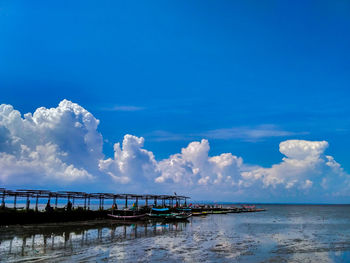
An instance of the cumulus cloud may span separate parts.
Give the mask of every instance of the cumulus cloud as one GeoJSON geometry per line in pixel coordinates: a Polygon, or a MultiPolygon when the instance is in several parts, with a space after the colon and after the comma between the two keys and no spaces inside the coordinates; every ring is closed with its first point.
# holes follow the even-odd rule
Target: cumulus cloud
{"type": "Polygon", "coordinates": [[[324,153],[329,144],[325,141],[288,140],[280,143],[280,152],[286,156],[283,158],[281,163],[273,165],[271,168],[259,168],[246,172],[242,173],[242,177],[249,182],[257,181],[262,182],[264,187],[271,187],[275,188],[280,186],[286,189],[296,188],[303,189],[308,189],[315,186],[319,189],[320,187],[326,190],[328,186],[336,184],[335,181],[347,182],[349,176],[344,172],[339,163],[336,162],[332,156],[327,156],[324,153]]]}
{"type": "Polygon", "coordinates": [[[267,168],[256,165],[246,165],[242,158],[231,153],[224,153],[211,157],[209,140],[194,141],[190,143],[179,152],[161,160],[157,160],[152,152],[144,148],[144,138],[131,135],[125,135],[122,143],[114,143],[114,158],[105,158],[102,149],[103,139],[98,130],[99,121],[92,114],[82,107],[67,100],[62,100],[56,108],[38,108],[33,114],[29,113],[22,115],[10,105],[0,105],[0,183],[5,186],[10,185],[32,186],[53,185],[69,185],[73,188],[84,184],[92,191],[104,191],[111,189],[116,192],[141,191],[152,193],[169,193],[175,192],[191,195],[195,198],[213,198],[242,200],[257,200],[270,195],[274,197],[316,196],[320,198],[327,196],[349,196],[350,182],[349,176],[333,157],[325,154],[328,145],[327,141],[288,140],[280,143],[279,150],[284,156],[280,162],[267,168]]]}
{"type": "Polygon", "coordinates": [[[99,166],[101,170],[109,174],[116,182],[121,183],[127,183],[132,182],[143,183],[149,181],[152,183],[152,178],[158,174],[157,163],[152,152],[142,149],[144,142],[144,138],[130,135],[125,135],[122,146],[122,148],[118,142],[114,146],[114,159],[110,158],[106,160],[100,160],[99,166]]]}
{"type": "Polygon", "coordinates": [[[218,156],[209,157],[210,146],[208,141],[203,139],[201,142],[192,142],[187,147],[182,149],[180,154],[173,155],[166,159],[159,162],[159,170],[161,171],[161,175],[154,180],[159,183],[167,182],[170,183],[179,183],[183,185],[215,185],[224,184],[233,186],[235,182],[235,178],[239,175],[241,167],[243,162],[242,158],[235,156],[230,153],[225,153],[218,156]]]}
{"type": "Polygon", "coordinates": [[[102,149],[102,135],[96,130],[99,122],[94,116],[79,105],[66,100],[64,100],[59,103],[58,107],[49,109],[42,107],[37,109],[34,114],[28,113],[22,117],[19,111],[15,110],[11,105],[4,104],[0,105],[0,166],[2,171],[0,175],[0,179],[1,183],[6,184],[25,182],[36,182],[37,184],[58,183],[57,184],[75,181],[89,180],[93,179],[93,172],[98,171],[97,166],[99,159],[103,158],[102,149]]]}

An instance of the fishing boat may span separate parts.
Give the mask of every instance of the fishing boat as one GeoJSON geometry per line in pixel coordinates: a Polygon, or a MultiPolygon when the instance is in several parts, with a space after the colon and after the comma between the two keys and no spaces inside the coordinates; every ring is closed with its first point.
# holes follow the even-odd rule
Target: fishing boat
{"type": "Polygon", "coordinates": [[[141,220],[145,219],[147,215],[144,209],[139,210],[133,205],[133,206],[130,210],[129,208],[119,209],[112,209],[112,213],[111,214],[107,214],[107,216],[117,220],[127,220],[131,221],[136,220],[141,220]]]}
{"type": "Polygon", "coordinates": [[[208,212],[203,210],[203,208],[198,208],[198,207],[196,208],[192,208],[192,216],[204,216],[208,215],[208,212]]]}
{"type": "Polygon", "coordinates": [[[140,220],[144,219],[147,215],[148,214],[131,215],[118,215],[108,214],[108,216],[114,218],[112,219],[123,220],[140,220]]]}
{"type": "Polygon", "coordinates": [[[212,214],[226,214],[229,212],[222,210],[214,210],[213,209],[212,214]]]}
{"type": "Polygon", "coordinates": [[[192,216],[207,216],[208,214],[208,212],[204,211],[199,211],[197,212],[192,212],[192,216]]]}
{"type": "Polygon", "coordinates": [[[182,212],[178,213],[174,213],[170,212],[169,208],[152,208],[151,211],[152,212],[148,214],[148,217],[151,219],[170,220],[185,220],[190,217],[191,217],[191,213],[182,212]]]}

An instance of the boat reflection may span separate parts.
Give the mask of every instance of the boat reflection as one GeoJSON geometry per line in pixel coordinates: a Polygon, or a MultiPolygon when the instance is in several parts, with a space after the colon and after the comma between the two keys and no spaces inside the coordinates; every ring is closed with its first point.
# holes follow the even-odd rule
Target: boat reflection
{"type": "Polygon", "coordinates": [[[27,257],[32,259],[42,256],[56,255],[67,252],[72,253],[77,250],[81,250],[98,245],[122,242],[128,240],[145,237],[150,237],[164,234],[173,231],[183,231],[188,223],[188,221],[182,222],[116,222],[112,220],[105,220],[103,221],[91,221],[56,224],[28,225],[20,225],[4,227],[0,227],[0,258],[8,260],[15,259],[20,256],[22,260],[27,257]]]}

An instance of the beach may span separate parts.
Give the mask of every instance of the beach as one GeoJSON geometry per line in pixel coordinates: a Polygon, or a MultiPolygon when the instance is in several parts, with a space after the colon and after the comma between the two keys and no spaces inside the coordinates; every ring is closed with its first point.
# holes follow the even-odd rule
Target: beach
{"type": "Polygon", "coordinates": [[[23,225],[1,226],[0,231],[0,257],[2,262],[19,262],[24,260],[46,262],[179,262],[333,262],[346,262],[350,260],[350,206],[346,205],[264,205],[267,211],[256,213],[248,213],[213,215],[201,217],[192,217],[186,222],[128,222],[122,223],[111,220],[98,220],[55,224],[23,225]]]}

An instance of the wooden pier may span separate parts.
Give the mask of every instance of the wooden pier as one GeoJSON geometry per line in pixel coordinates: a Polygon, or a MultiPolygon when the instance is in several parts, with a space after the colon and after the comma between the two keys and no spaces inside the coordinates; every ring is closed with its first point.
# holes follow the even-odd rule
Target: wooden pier
{"type": "Polygon", "coordinates": [[[133,208],[138,210],[141,205],[143,209],[148,209],[151,207],[173,207],[181,205],[186,206],[189,197],[176,195],[158,195],[146,194],[142,195],[134,194],[93,193],[70,191],[61,191],[55,192],[47,190],[38,190],[24,189],[12,190],[0,188],[1,205],[0,208],[0,225],[8,224],[21,223],[56,222],[94,219],[99,218],[104,218],[111,210],[116,209],[118,200],[123,200],[123,209],[127,209],[132,201],[133,203],[133,208]],[[23,206],[19,206],[19,199],[21,199],[23,206]],[[45,209],[41,208],[46,204],[45,209]],[[92,205],[92,203],[97,203],[97,205],[92,205]]]}

